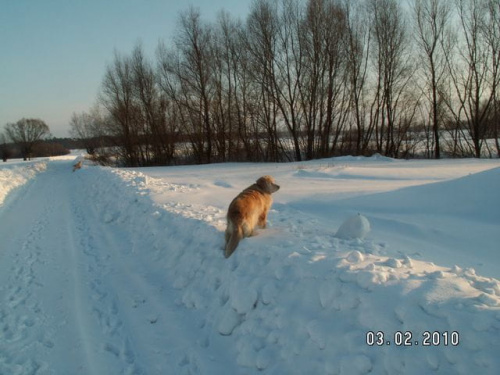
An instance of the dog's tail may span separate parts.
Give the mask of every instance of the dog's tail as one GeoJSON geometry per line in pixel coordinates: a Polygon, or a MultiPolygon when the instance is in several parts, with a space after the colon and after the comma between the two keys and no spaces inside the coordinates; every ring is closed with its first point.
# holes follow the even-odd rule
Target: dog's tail
{"type": "Polygon", "coordinates": [[[235,225],[230,233],[226,242],[225,253],[225,257],[228,258],[230,257],[237,247],[240,241],[243,237],[243,232],[241,226],[242,225],[235,225]]]}

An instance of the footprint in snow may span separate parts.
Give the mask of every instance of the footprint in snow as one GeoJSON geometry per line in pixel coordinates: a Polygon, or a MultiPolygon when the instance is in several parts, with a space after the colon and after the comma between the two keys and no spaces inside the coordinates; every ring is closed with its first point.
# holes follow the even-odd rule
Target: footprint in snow
{"type": "Polygon", "coordinates": [[[212,183],[216,186],[222,187],[225,188],[232,188],[233,186],[227,182],[222,180],[217,180],[212,183]]]}

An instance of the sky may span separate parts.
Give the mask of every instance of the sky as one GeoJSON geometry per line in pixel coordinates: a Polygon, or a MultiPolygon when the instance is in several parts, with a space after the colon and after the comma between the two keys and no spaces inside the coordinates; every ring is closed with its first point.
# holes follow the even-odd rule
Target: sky
{"type": "Polygon", "coordinates": [[[177,29],[180,12],[188,10],[190,5],[200,10],[202,19],[213,22],[221,10],[229,12],[232,16],[244,19],[248,13],[252,0],[193,0],[189,1],[175,0],[0,0],[0,133],[7,123],[13,123],[23,118],[39,118],[46,122],[55,137],[69,137],[69,123],[72,114],[88,110],[96,101],[106,66],[112,62],[115,51],[128,54],[139,41],[149,56],[153,57],[159,41],[171,42],[177,29]]]}

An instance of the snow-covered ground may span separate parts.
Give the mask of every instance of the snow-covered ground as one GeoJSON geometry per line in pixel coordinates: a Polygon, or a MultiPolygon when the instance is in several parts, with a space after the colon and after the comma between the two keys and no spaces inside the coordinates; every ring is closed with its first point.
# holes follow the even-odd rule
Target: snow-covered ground
{"type": "Polygon", "coordinates": [[[0,374],[430,374],[500,374],[500,161],[491,160],[398,161],[377,156],[371,158],[347,157],[291,164],[230,164],[134,169],[112,169],[86,165],[78,172],[70,172],[74,156],[34,162],[0,165],[0,374]],[[275,195],[267,229],[243,240],[229,260],[223,257],[225,210],[235,195],[264,174],[272,174],[281,188],[275,195]]]}
{"type": "Polygon", "coordinates": [[[42,162],[37,162],[33,163],[31,162],[25,163],[13,162],[0,167],[0,207],[9,193],[16,188],[25,184],[39,172],[44,171],[46,167],[46,163],[42,162]]]}

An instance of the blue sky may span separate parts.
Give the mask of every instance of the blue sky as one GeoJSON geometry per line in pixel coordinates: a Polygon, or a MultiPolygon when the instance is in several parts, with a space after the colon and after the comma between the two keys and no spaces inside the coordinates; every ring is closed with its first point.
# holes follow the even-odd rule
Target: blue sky
{"type": "Polygon", "coordinates": [[[53,135],[60,137],[68,136],[69,121],[73,112],[86,111],[95,103],[106,65],[112,62],[114,51],[129,53],[138,42],[142,43],[147,54],[152,57],[160,39],[169,44],[177,28],[179,12],[186,10],[192,5],[200,9],[202,18],[208,21],[214,21],[219,11],[223,9],[236,17],[245,18],[253,0],[193,0],[189,1],[157,0],[0,0],[0,133],[6,123],[15,122],[22,118],[40,118],[48,124],[53,135]]]}

